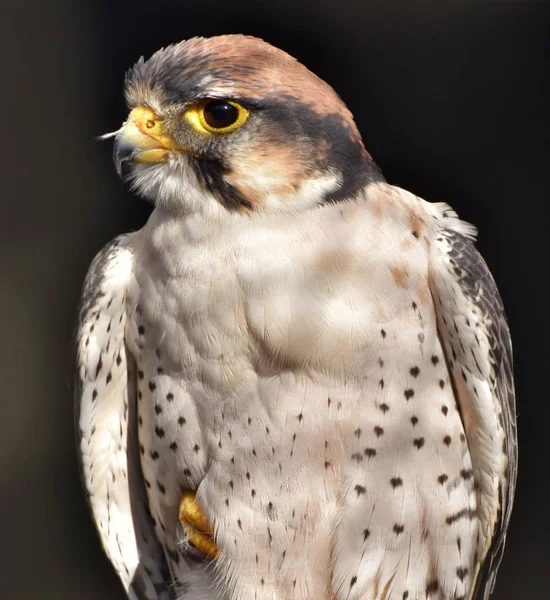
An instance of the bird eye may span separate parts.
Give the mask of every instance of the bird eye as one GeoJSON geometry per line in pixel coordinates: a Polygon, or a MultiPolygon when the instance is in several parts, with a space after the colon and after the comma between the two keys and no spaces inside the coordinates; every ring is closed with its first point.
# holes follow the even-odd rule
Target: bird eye
{"type": "Polygon", "coordinates": [[[183,115],[192,126],[201,133],[217,134],[224,133],[229,133],[242,126],[247,119],[249,111],[239,104],[233,101],[213,99],[201,102],[188,108],[183,115]]]}
{"type": "Polygon", "coordinates": [[[209,126],[216,129],[223,129],[232,125],[238,120],[239,114],[238,108],[234,105],[224,101],[218,100],[214,100],[206,103],[203,109],[204,119],[209,126]]]}

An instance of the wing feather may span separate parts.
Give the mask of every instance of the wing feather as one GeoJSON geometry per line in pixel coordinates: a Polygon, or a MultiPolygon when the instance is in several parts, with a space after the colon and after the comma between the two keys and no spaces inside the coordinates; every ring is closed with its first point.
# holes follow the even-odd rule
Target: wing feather
{"type": "Polygon", "coordinates": [[[120,236],[107,245],[94,259],[87,275],[82,293],[77,338],[76,413],[76,430],[82,478],[92,512],[104,549],[120,578],[131,600],[166,600],[172,596],[166,583],[169,579],[163,552],[156,536],[150,519],[137,446],[136,395],[131,359],[126,350],[124,339],[126,320],[126,286],[132,270],[131,236],[120,236]]]}
{"type": "Polygon", "coordinates": [[[443,207],[441,215],[445,224],[432,248],[430,260],[430,286],[436,311],[438,328],[461,413],[471,455],[477,491],[480,528],[477,557],[477,577],[470,597],[480,600],[487,600],[493,591],[497,570],[501,560],[514,497],[517,469],[517,444],[515,399],[512,366],[512,351],[509,331],[502,303],[494,281],[485,262],[475,248],[471,235],[458,220],[443,207]]]}

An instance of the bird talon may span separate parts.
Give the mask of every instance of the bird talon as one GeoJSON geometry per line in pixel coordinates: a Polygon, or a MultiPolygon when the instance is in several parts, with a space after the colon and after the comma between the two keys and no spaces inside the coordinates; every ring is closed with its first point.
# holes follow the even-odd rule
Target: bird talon
{"type": "Polygon", "coordinates": [[[196,498],[195,492],[191,491],[187,491],[182,494],[180,501],[179,514],[179,520],[182,525],[185,535],[189,543],[212,558],[217,558],[219,551],[213,540],[213,532],[208,520],[196,498]]]}

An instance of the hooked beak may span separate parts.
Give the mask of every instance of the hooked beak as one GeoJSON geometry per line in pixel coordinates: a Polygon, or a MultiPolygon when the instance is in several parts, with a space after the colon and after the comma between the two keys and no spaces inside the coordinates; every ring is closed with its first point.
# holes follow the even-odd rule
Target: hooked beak
{"type": "Polygon", "coordinates": [[[156,115],[151,109],[140,106],[132,110],[127,120],[120,131],[116,136],[113,152],[113,159],[118,176],[122,177],[123,165],[137,163],[158,163],[166,161],[170,151],[178,149],[172,140],[163,133],[163,120],[156,115]]]}

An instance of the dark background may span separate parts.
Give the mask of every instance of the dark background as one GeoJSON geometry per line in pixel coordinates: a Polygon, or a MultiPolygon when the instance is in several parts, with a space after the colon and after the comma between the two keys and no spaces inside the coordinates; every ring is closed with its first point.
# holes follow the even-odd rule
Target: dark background
{"type": "Polygon", "coordinates": [[[253,33],[293,54],[336,88],[354,113],[368,148],[390,181],[431,200],[446,201],[480,228],[479,246],[494,273],[507,308],[515,344],[520,444],[520,478],[508,546],[494,599],[549,598],[550,562],[550,511],[548,500],[550,400],[546,381],[549,364],[547,300],[550,225],[547,184],[550,156],[550,11],[547,3],[526,0],[491,2],[436,0],[430,2],[287,0],[273,2],[212,0],[61,1],[4,0],[0,13],[1,54],[0,135],[1,159],[0,312],[2,321],[0,425],[0,512],[3,525],[0,549],[0,597],[8,599],[123,599],[123,593],[100,549],[79,487],[73,435],[72,334],[79,289],[91,257],[115,234],[140,227],[151,209],[125,191],[111,164],[111,142],[96,142],[93,137],[119,127],[126,114],[121,92],[124,71],[142,54],[148,55],[162,45],[191,36],[231,32],[253,33]]]}

